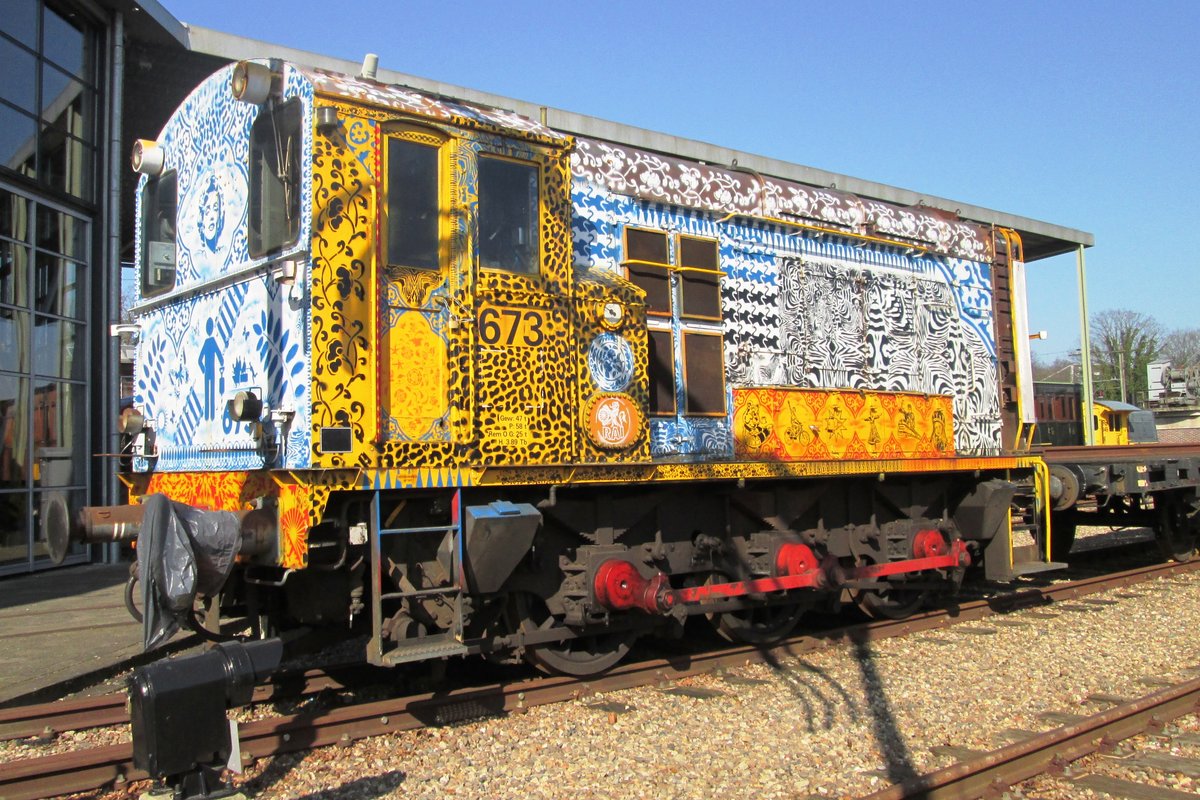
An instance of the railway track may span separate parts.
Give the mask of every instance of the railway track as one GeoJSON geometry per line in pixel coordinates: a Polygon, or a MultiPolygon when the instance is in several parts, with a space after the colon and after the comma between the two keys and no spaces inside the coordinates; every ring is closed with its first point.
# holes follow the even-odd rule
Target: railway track
{"type": "MultiPolygon", "coordinates": [[[[239,725],[240,749],[246,761],[295,751],[348,743],[361,738],[499,714],[518,713],[532,707],[581,697],[596,693],[631,688],[764,661],[773,661],[849,641],[863,642],[912,634],[1019,610],[1045,606],[1162,577],[1200,570],[1200,562],[1165,563],[1038,588],[1025,589],[982,600],[975,600],[897,620],[881,620],[793,637],[773,647],[735,646],[700,654],[685,653],[619,666],[601,676],[590,679],[548,677],[470,687],[274,717],[239,725]]],[[[0,778],[0,796],[12,800],[44,797],[89,790],[148,777],[133,768],[131,744],[125,743],[7,763],[0,778]]],[[[44,715],[25,724],[37,727],[34,736],[46,729],[66,731],[69,717],[54,717],[44,708],[44,715]]]]}
{"type": "MultiPolygon", "coordinates": [[[[127,693],[123,692],[110,692],[99,695],[0,709],[0,742],[33,737],[49,737],[59,733],[128,723],[127,693]]],[[[255,689],[252,702],[257,703],[300,697],[326,690],[349,689],[368,672],[378,674],[379,669],[357,665],[330,668],[337,676],[324,669],[280,673],[255,689]]]]}
{"type": "MultiPolygon", "coordinates": [[[[1113,707],[993,751],[973,754],[961,762],[868,795],[861,800],[902,800],[919,797],[929,800],[966,800],[986,796],[997,796],[1011,786],[1044,774],[1062,775],[1069,763],[1089,755],[1110,750],[1119,742],[1150,730],[1160,730],[1168,721],[1200,711],[1200,677],[1113,707]]],[[[1115,780],[1091,777],[1093,788],[1111,792],[1115,780]]],[[[1145,792],[1133,794],[1139,784],[1125,787],[1123,796],[1151,796],[1145,792]]],[[[1072,782],[1087,788],[1089,779],[1072,782]]],[[[1158,796],[1169,796],[1160,789],[1158,796]]]]}

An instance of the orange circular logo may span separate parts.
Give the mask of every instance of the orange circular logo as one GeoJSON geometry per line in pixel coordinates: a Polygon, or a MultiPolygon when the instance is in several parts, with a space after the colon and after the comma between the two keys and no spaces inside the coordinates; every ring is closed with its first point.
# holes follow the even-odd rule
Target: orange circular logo
{"type": "Polygon", "coordinates": [[[623,394],[599,395],[591,404],[588,416],[588,431],[590,439],[599,447],[609,449],[628,448],[636,439],[640,428],[640,417],[638,409],[630,398],[623,394]]]}

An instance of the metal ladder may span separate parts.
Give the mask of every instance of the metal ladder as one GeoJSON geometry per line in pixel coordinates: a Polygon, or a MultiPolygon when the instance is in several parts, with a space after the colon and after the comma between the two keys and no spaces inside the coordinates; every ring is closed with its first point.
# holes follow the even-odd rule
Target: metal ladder
{"type": "Polygon", "coordinates": [[[1008,523],[1002,534],[989,544],[985,552],[986,577],[990,580],[1009,580],[1015,577],[1066,568],[1067,564],[1052,561],[1050,557],[1049,470],[1043,462],[1036,462],[1035,467],[1035,478],[1032,492],[1028,494],[1019,494],[1014,497],[1014,506],[1019,504],[1025,506],[1025,514],[1020,509],[1010,508],[1008,514],[1008,523]],[[1026,545],[1016,545],[1014,535],[1021,532],[1031,532],[1035,543],[1026,545]],[[1031,521],[1026,520],[1030,517],[1042,517],[1031,521]],[[1037,498],[1042,498],[1040,510],[1037,498]],[[1023,498],[1023,503],[1017,498],[1023,498]]]}
{"type": "Polygon", "coordinates": [[[463,629],[463,588],[461,510],[461,493],[456,490],[453,500],[452,523],[447,526],[388,528],[382,527],[380,490],[374,490],[371,501],[369,536],[371,594],[371,635],[367,655],[369,663],[386,666],[464,654],[469,650],[462,641],[463,629]],[[409,592],[401,591],[384,592],[383,584],[382,541],[385,536],[424,534],[439,533],[452,535],[451,585],[409,592]],[[451,597],[454,605],[454,623],[450,630],[432,635],[406,640],[394,645],[385,641],[382,633],[383,605],[385,600],[426,597],[440,595],[451,597]]]}

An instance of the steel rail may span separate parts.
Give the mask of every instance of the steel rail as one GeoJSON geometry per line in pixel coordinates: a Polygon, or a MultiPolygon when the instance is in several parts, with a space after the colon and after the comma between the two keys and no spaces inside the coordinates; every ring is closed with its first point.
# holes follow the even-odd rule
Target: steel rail
{"type": "MultiPolygon", "coordinates": [[[[67,731],[123,724],[129,721],[125,692],[115,692],[102,695],[0,709],[0,741],[51,735],[67,731]]],[[[1036,590],[1003,595],[988,601],[972,601],[956,606],[956,614],[973,614],[987,604],[1001,610],[1040,604],[1095,591],[1095,586],[1122,580],[1140,581],[1161,572],[1167,565],[1159,564],[1110,575],[1093,577],[1036,590]]],[[[328,688],[344,688],[344,682],[330,677],[320,670],[310,670],[303,673],[275,675],[270,683],[257,687],[252,702],[309,694],[328,688]]],[[[927,618],[942,619],[944,614],[938,610],[907,618],[899,623],[915,624],[927,618]]],[[[841,629],[836,629],[828,634],[836,638],[841,629]]],[[[879,627],[889,624],[885,621],[875,624],[879,627]]]]}
{"type": "Polygon", "coordinates": [[[127,697],[124,693],[114,692],[102,695],[0,709],[0,741],[5,741],[36,736],[50,736],[63,731],[80,730],[128,722],[129,718],[126,708],[127,697]]]}
{"type": "MultiPolygon", "coordinates": [[[[1039,588],[1026,589],[985,600],[975,600],[899,620],[879,620],[798,636],[769,647],[739,645],[699,654],[686,653],[619,666],[595,678],[545,677],[450,690],[258,720],[239,726],[240,749],[245,760],[337,744],[344,745],[361,738],[505,713],[520,713],[532,707],[609,691],[632,688],[754,663],[778,664],[784,659],[848,641],[872,641],[901,636],[1024,609],[1050,606],[1057,602],[1162,577],[1200,570],[1200,561],[1161,564],[1039,588]]],[[[75,752],[11,762],[0,771],[0,796],[8,800],[23,800],[84,791],[148,777],[133,767],[131,742],[75,752]]]]}
{"type": "MultiPolygon", "coordinates": [[[[129,723],[127,694],[123,692],[110,692],[99,695],[0,709],[0,741],[6,741],[129,723]]],[[[322,690],[349,688],[346,681],[332,676],[320,668],[307,671],[280,673],[255,688],[252,703],[313,694],[322,690]]],[[[336,670],[356,670],[361,665],[349,665],[345,667],[330,667],[336,670]]]]}
{"type": "Polygon", "coordinates": [[[1090,754],[1110,749],[1118,742],[1162,725],[1171,720],[1200,710],[1200,677],[1115,707],[1081,720],[948,767],[916,777],[866,796],[860,800],[903,800],[916,797],[931,800],[970,800],[986,795],[997,795],[1012,785],[1042,774],[1059,772],[1070,762],[1090,754]]]}

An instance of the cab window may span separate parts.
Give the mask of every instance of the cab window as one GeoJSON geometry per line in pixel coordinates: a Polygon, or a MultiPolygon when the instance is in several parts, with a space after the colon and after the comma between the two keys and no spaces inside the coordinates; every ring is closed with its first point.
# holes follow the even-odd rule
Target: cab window
{"type": "Polygon", "coordinates": [[[176,249],[177,173],[172,172],[146,180],[144,188],[142,207],[142,262],[141,267],[142,297],[149,297],[164,293],[174,287],[176,278],[176,249]]]}
{"type": "Polygon", "coordinates": [[[285,247],[295,241],[299,232],[300,202],[300,165],[302,106],[297,98],[279,105],[271,104],[261,110],[251,129],[248,225],[248,246],[251,257],[260,257],[285,247]]]}
{"type": "Polygon", "coordinates": [[[434,270],[439,268],[439,225],[438,160],[439,148],[435,145],[394,136],[387,139],[387,168],[388,184],[386,230],[386,257],[388,266],[434,270]]]}
{"type": "Polygon", "coordinates": [[[536,164],[482,155],[479,162],[478,191],[479,255],[481,267],[531,275],[538,275],[540,264],[539,195],[539,172],[536,164]]]}

